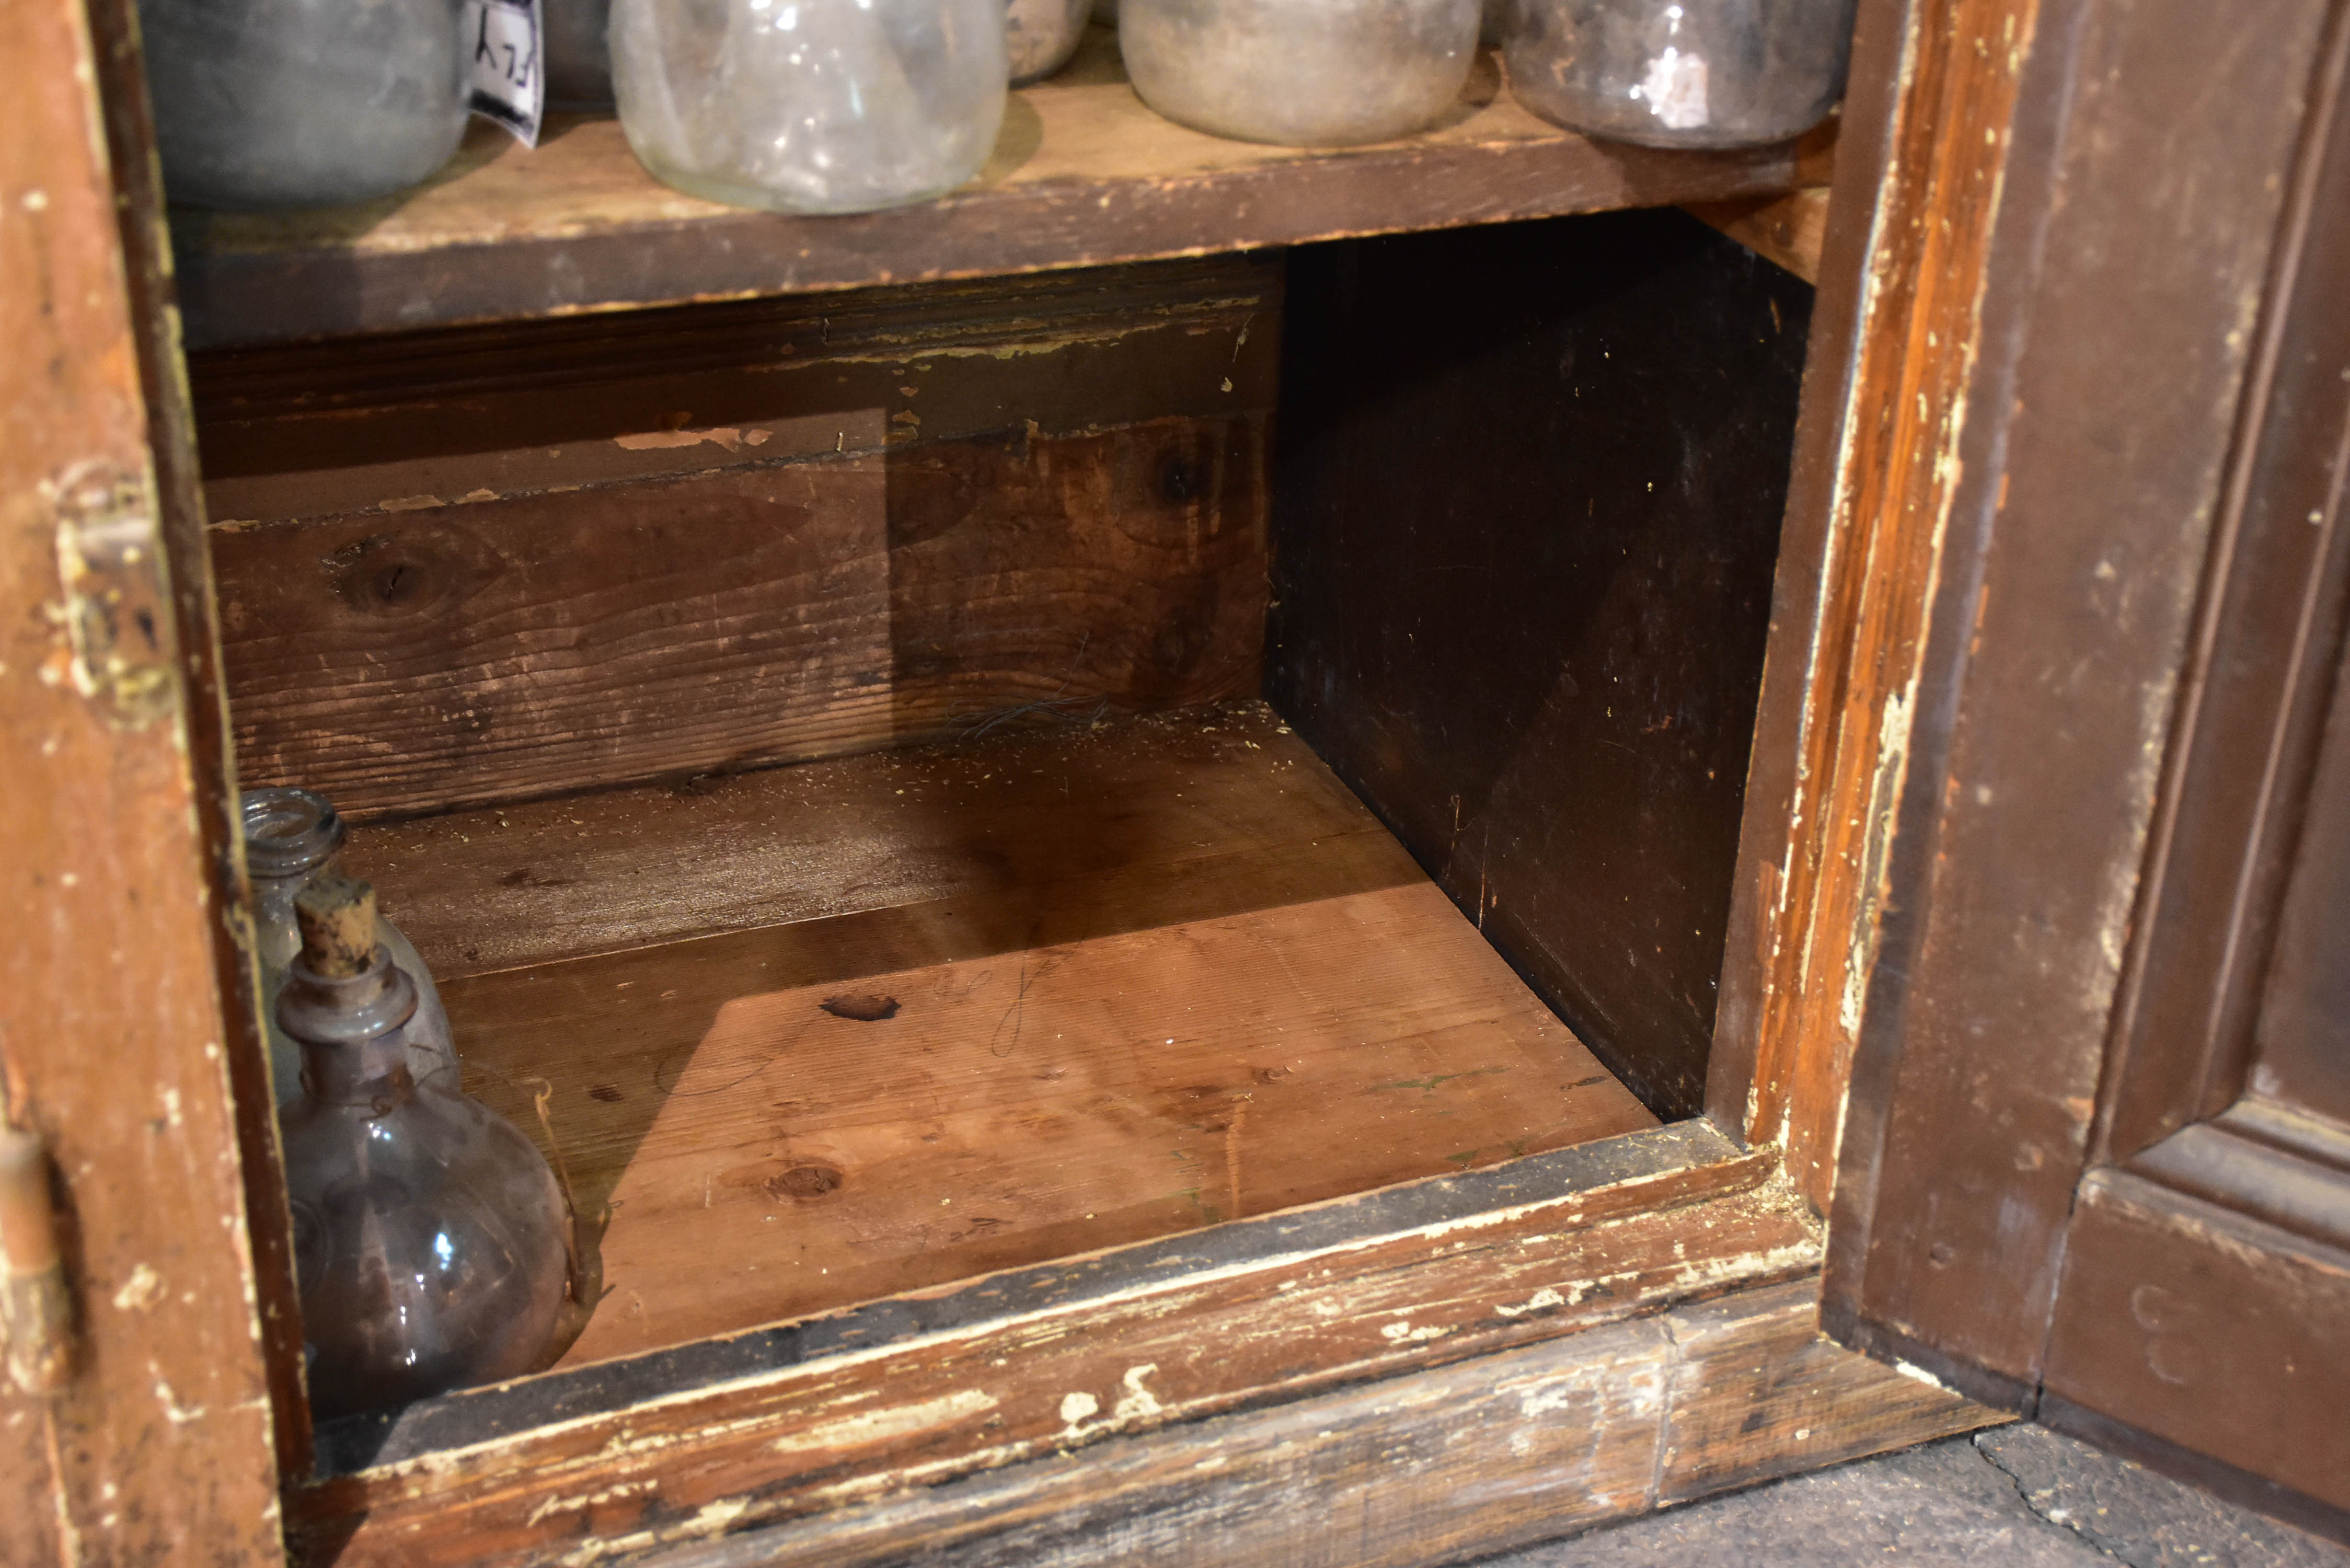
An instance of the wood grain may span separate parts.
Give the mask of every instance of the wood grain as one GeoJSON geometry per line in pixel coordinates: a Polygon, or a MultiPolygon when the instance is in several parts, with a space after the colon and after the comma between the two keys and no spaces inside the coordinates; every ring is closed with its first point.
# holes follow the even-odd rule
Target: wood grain
{"type": "Polygon", "coordinates": [[[1808,283],[1819,283],[1829,198],[1829,190],[1814,186],[1779,196],[1752,198],[1735,202],[1689,203],[1685,210],[1808,283]]]}
{"type": "Polygon", "coordinates": [[[518,926],[546,942],[577,924],[532,920],[532,901],[549,894],[611,918],[651,881],[660,903],[627,934],[639,942],[681,917],[761,928],[463,978],[441,972],[457,1043],[490,1102],[528,1127],[538,1088],[583,1212],[600,1217],[605,1301],[569,1357],[573,1364],[637,1352],[966,1277],[1564,1147],[1656,1125],[1286,728],[1258,704],[1203,719],[1173,719],[730,782],[714,809],[660,792],[542,808],[517,829],[502,811],[362,836],[357,857],[419,891],[411,939],[464,951],[518,926]],[[593,877],[560,836],[598,811],[593,877]],[[788,790],[807,820],[743,838],[746,819],[772,819],[788,790]],[[894,1003],[870,1023],[827,1008],[846,996],[894,1003]],[[714,864],[719,899],[698,900],[696,869],[714,864]],[[791,893],[755,895],[787,876],[791,893]]]}
{"type": "Polygon", "coordinates": [[[1501,91],[1497,67],[1485,59],[1448,121],[1418,138],[1374,148],[1315,151],[1225,140],[1176,126],[1148,110],[1123,78],[1113,36],[1095,28],[1076,63],[1051,80],[1015,94],[993,160],[972,184],[939,201],[864,216],[796,219],[723,208],[660,187],[634,162],[616,120],[556,118],[535,153],[478,130],[442,174],[418,190],[355,208],[278,215],[183,215],[179,223],[182,292],[194,344],[245,343],[707,299],[1028,271],[1295,244],[1348,235],[1776,192],[1801,183],[1796,145],[1724,152],[1663,152],[1589,141],[1535,119],[1501,91]]]}
{"type": "Polygon", "coordinates": [[[0,1390],[0,1561],[185,1563],[242,1568],[278,1559],[276,1476],[260,1303],[279,1299],[255,1280],[229,1056],[257,1071],[258,1046],[234,1021],[234,956],[215,857],[231,843],[212,640],[182,390],[172,372],[158,216],[137,102],[137,57],[128,7],[59,0],[5,0],[0,20],[20,82],[0,129],[0,333],[12,368],[0,385],[0,729],[5,737],[7,819],[0,844],[0,1117],[39,1135],[54,1165],[66,1273],[77,1303],[78,1342],[65,1389],[46,1401],[0,1390]],[[66,571],[60,551],[101,522],[120,545],[104,571],[66,571]],[[68,644],[77,620],[107,643],[68,644]]]}
{"type": "Polygon", "coordinates": [[[1020,943],[1065,941],[1414,883],[1422,876],[1373,816],[1268,707],[1253,701],[1099,723],[1067,722],[1033,733],[1009,729],[949,747],[910,749],[356,828],[347,862],[376,883],[390,911],[442,980],[731,931],[897,909],[911,930],[942,931],[950,912],[1025,899],[1020,919],[991,921],[950,953],[937,933],[917,957],[983,956],[1020,943]]]}
{"type": "Polygon", "coordinates": [[[1802,1282],[1756,1290],[1440,1368],[1388,1377],[1322,1397],[1183,1425],[938,1486],[910,1489],[828,1515],[651,1555],[659,1568],[733,1568],[781,1559],[829,1568],[874,1568],[917,1552],[949,1568],[1070,1568],[1100,1561],[1105,1542],[1156,1563],[1214,1565],[1252,1562],[1418,1568],[1505,1549],[1569,1526],[1596,1524],[1698,1495],[1675,1489],[1674,1463],[1700,1432],[1715,1477],[1768,1478],[1792,1462],[1835,1462],[1983,1424],[1998,1417],[1815,1339],[1811,1291],[1802,1282]],[[1741,1398],[1754,1359],[1785,1369],[1784,1380],[1761,1397],[1741,1398]],[[1832,1397],[1836,1419],[1814,1425],[1816,1411],[1832,1397]]]}
{"type": "Polygon", "coordinates": [[[1178,421],[1061,441],[941,442],[878,458],[827,460],[394,514],[214,535],[238,750],[250,783],[296,783],[327,794],[352,816],[430,811],[660,776],[684,776],[964,733],[993,722],[1168,707],[1247,694],[1256,688],[1263,602],[1262,426],[1246,419],[1200,424],[1178,421]]]}
{"type": "Polygon", "coordinates": [[[1870,974],[1886,857],[1933,574],[1959,469],[1943,458],[1964,410],[1996,217],[1993,201],[2012,139],[2021,70],[2033,47],[2039,0],[1935,0],[1915,6],[1888,3],[1862,6],[1846,134],[1830,201],[1842,228],[1817,325],[1747,802],[1740,890],[1734,901],[1711,1104],[1755,1140],[1783,1146],[1792,1179],[1823,1210],[1831,1198],[1862,992],[1870,974]]]}
{"type": "Polygon", "coordinates": [[[204,437],[236,742],[248,781],[312,786],[359,820],[741,768],[1019,725],[1255,694],[1264,601],[1264,451],[1280,339],[1278,275],[1256,263],[1230,261],[843,296],[833,312],[799,301],[656,313],[660,318],[421,335],[335,351],[278,349],[216,357],[205,370],[204,437]]]}
{"type": "MultiPolygon", "coordinates": [[[[480,1438],[306,1488],[291,1499],[299,1544],[350,1568],[460,1550],[485,1564],[568,1552],[583,1559],[700,1540],[1222,1411],[1565,1334],[1697,1294],[1800,1276],[1816,1254],[1815,1232],[1799,1210],[1758,1186],[1767,1162],[1733,1158],[1723,1152],[1677,1170],[1616,1179],[1534,1202],[1299,1251],[1282,1248],[1208,1268],[1165,1268],[1034,1313],[995,1313],[963,1326],[735,1376],[723,1384],[605,1412],[592,1407],[556,1424],[490,1425],[480,1438]]],[[[527,1398],[528,1383],[468,1397],[484,1406],[527,1398]]],[[[1632,1137],[1686,1139],[1683,1128],[1632,1137]]],[[[1068,1263],[1077,1276],[1110,1259],[1068,1263]]]]}

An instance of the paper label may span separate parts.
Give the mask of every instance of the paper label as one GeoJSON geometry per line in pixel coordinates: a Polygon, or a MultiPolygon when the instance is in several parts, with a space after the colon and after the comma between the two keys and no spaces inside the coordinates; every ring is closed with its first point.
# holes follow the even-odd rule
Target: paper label
{"type": "Polygon", "coordinates": [[[471,111],[507,128],[524,145],[535,148],[544,109],[544,75],[541,66],[541,0],[466,0],[464,37],[471,51],[471,111]]]}

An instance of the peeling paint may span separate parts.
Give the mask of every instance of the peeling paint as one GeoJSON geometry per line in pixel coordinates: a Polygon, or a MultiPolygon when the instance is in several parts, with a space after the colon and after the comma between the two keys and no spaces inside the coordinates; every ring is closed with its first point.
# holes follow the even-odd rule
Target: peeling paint
{"type": "Polygon", "coordinates": [[[820,1423],[774,1440],[769,1446],[778,1453],[802,1452],[902,1438],[936,1427],[950,1424],[996,1407],[1001,1402],[993,1396],[970,1388],[913,1405],[867,1412],[820,1423]]]}

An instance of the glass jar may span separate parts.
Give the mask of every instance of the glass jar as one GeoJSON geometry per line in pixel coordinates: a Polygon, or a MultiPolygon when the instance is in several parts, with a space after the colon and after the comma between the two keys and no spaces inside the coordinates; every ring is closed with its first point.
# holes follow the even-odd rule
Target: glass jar
{"type": "Polygon", "coordinates": [[[1345,146],[1390,140],[1427,128],[1456,106],[1474,61],[1482,0],[1123,0],[1119,22],[1121,50],[1136,91],[1157,112],[1200,130],[1243,140],[1300,146],[1345,146]]]}
{"type": "MultiPolygon", "coordinates": [[[[296,1096],[302,1059],[299,1046],[279,1025],[276,1003],[302,943],[296,911],[296,896],[316,877],[337,870],[348,831],[332,805],[320,794],[291,787],[244,791],[241,799],[247,869],[254,893],[256,949],[262,970],[262,1006],[266,1025],[275,1092],[281,1106],[296,1096]]],[[[379,918],[378,937],[418,991],[419,1006],[407,1032],[411,1075],[420,1081],[457,1064],[449,1023],[430,971],[411,942],[387,919],[379,918]]]]}
{"type": "Polygon", "coordinates": [[[545,61],[546,102],[550,109],[589,112],[608,110],[615,105],[608,36],[610,0],[542,0],[542,50],[545,61]]]}
{"type": "Polygon", "coordinates": [[[1513,0],[1504,57],[1512,92],[1521,103],[1549,120],[1592,136],[1658,147],[1721,148],[1769,144],[1796,136],[1823,120],[1843,93],[1856,0],[1513,0]]]}
{"type": "Polygon", "coordinates": [[[1018,88],[1044,78],[1061,69],[1076,53],[1092,9],[1092,0],[1007,0],[1007,37],[1011,84],[1018,88]]]}
{"type": "Polygon", "coordinates": [[[380,197],[420,183],[445,165],[463,137],[470,97],[467,57],[460,40],[460,0],[139,0],[149,87],[167,194],[172,202],[235,210],[325,205],[380,197]]]}
{"type": "Polygon", "coordinates": [[[549,1358],[571,1284],[569,1210],[544,1158],[515,1127],[459,1090],[454,1073],[413,1079],[404,1028],[417,1008],[418,989],[377,938],[372,888],[332,873],[310,881],[296,900],[305,942],[276,1005],[280,1025],[303,1049],[302,1090],[280,1120],[312,1409],[320,1418],[400,1405],[438,1392],[529,1373],[549,1358]]]}
{"type": "Polygon", "coordinates": [[[610,37],[616,92],[624,130],[637,156],[655,177],[691,194],[738,205],[803,213],[854,213],[908,203],[943,193],[976,174],[992,151],[1004,112],[1009,70],[1003,0],[615,0],[610,37]]]}

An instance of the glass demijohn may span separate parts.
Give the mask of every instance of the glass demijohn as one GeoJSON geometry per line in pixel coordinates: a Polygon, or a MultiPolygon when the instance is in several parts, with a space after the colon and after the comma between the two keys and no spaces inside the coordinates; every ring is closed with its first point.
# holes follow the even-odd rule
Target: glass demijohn
{"type": "Polygon", "coordinates": [[[312,1409],[321,1418],[402,1404],[442,1391],[522,1375],[537,1368],[551,1350],[570,1284],[567,1207],[544,1158],[515,1127],[457,1088],[457,1074],[443,1071],[420,1083],[411,1076],[404,1028],[416,1009],[416,986],[378,940],[372,888],[332,872],[311,881],[296,899],[305,943],[276,1005],[280,1024],[303,1048],[302,1094],[280,1116],[312,1409]]]}
{"type": "Polygon", "coordinates": [[[463,139],[469,108],[468,58],[461,45],[461,0],[139,0],[143,48],[167,196],[175,202],[238,210],[326,205],[385,196],[430,178],[446,163],[463,139]]]}
{"type": "Polygon", "coordinates": [[[1512,0],[1504,56],[1511,89],[1516,99],[1548,119],[1596,137],[1661,147],[1721,148],[1773,143],[1803,133],[1827,116],[1843,91],[1856,0],[1512,0]]]}
{"type": "Polygon", "coordinates": [[[1170,119],[1223,137],[1287,145],[1339,147],[1390,140],[1425,129],[1451,110],[1459,100],[1475,58],[1482,0],[1123,0],[1119,21],[1121,50],[1135,89],[1151,108],[1170,119]]]}
{"type": "MultiPolygon", "coordinates": [[[[278,1023],[276,1002],[301,946],[295,896],[314,877],[337,869],[347,829],[331,804],[317,793],[292,788],[267,788],[244,791],[241,801],[247,868],[254,893],[256,945],[262,971],[262,1006],[266,1023],[275,1094],[282,1106],[296,1096],[302,1063],[300,1048],[278,1023]]],[[[411,1074],[420,1081],[456,1063],[450,1025],[431,972],[411,942],[386,919],[378,918],[378,938],[416,988],[420,1003],[407,1031],[411,1074]]]]}
{"type": "Polygon", "coordinates": [[[688,193],[737,205],[805,213],[856,213],[907,203],[942,194],[976,175],[992,151],[1005,109],[1008,76],[1005,0],[614,0],[610,37],[614,82],[622,124],[637,158],[659,179],[688,193]]]}
{"type": "Polygon", "coordinates": [[[1077,49],[1092,9],[1091,0],[1007,0],[1007,36],[1011,85],[1024,86],[1052,75],[1066,64],[1077,49]]]}

